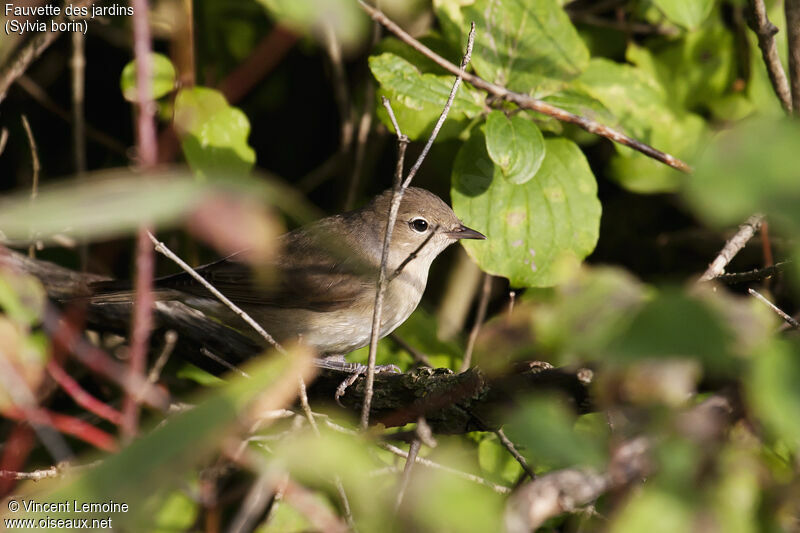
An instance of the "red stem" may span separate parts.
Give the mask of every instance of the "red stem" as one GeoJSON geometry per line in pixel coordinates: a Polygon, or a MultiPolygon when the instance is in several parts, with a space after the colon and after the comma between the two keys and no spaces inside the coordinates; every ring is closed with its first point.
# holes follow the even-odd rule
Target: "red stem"
{"type": "Polygon", "coordinates": [[[110,452],[116,451],[118,447],[114,437],[106,432],[72,416],[57,413],[41,408],[23,409],[16,406],[9,406],[0,410],[0,415],[12,420],[50,426],[63,434],[70,435],[99,449],[110,452]]]}
{"type": "Polygon", "coordinates": [[[70,397],[80,406],[102,418],[116,425],[122,424],[122,413],[97,399],[82,388],[79,383],[72,378],[55,360],[51,359],[46,366],[49,374],[70,397]]]}

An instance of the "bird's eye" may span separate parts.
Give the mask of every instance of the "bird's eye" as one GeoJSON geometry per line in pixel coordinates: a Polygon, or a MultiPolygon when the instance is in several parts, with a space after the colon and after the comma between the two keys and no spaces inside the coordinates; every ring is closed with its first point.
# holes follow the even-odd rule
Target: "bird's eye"
{"type": "Polygon", "coordinates": [[[411,220],[409,224],[413,230],[419,233],[425,233],[427,230],[429,225],[427,221],[422,218],[416,218],[411,220]]]}

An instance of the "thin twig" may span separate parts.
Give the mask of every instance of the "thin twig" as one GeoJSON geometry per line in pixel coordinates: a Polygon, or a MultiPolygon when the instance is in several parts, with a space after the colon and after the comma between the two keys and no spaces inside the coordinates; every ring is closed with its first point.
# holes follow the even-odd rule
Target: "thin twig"
{"type": "Polygon", "coordinates": [[[795,115],[800,117],[800,0],[785,0],[784,9],[785,7],[788,41],[790,82],[792,98],[792,108],[795,115]]]}
{"type": "Polygon", "coordinates": [[[421,440],[417,438],[411,442],[401,478],[395,503],[395,513],[397,513],[401,505],[410,480],[412,468],[416,461],[421,445],[421,440]]]}
{"type": "MultiPolygon", "coordinates": [[[[70,63],[72,83],[72,132],[74,169],[77,176],[81,176],[87,171],[86,152],[86,128],[84,112],[85,90],[85,68],[86,62],[84,48],[84,34],[79,31],[72,31],[72,54],[70,63]]],[[[88,242],[83,240],[79,249],[81,271],[86,271],[88,263],[88,242]]]]}
{"type": "Polygon", "coordinates": [[[395,332],[390,334],[390,338],[396,342],[400,348],[407,351],[420,364],[433,368],[434,366],[427,355],[414,347],[407,342],[395,332]]]}
{"type": "Polygon", "coordinates": [[[199,283],[249,325],[271,345],[282,354],[286,354],[285,349],[253,319],[249,315],[236,305],[172,251],[162,242],[158,241],[154,235],[148,232],[148,236],[150,240],[154,245],[156,251],[164,255],[174,262],[199,283]]]}
{"type": "Polygon", "coordinates": [[[0,130],[0,154],[1,156],[4,151],[7,143],[8,137],[8,129],[4,127],[0,130]]]}
{"type": "Polygon", "coordinates": [[[340,151],[346,152],[352,142],[353,134],[353,119],[350,107],[350,95],[342,55],[341,47],[334,30],[333,24],[330,20],[326,20],[322,24],[324,46],[330,60],[332,73],[334,94],[340,117],[341,127],[340,151]]]}
{"type": "Polygon", "coordinates": [[[254,530],[260,515],[264,512],[272,497],[276,496],[275,479],[275,474],[265,469],[252,484],[227,530],[227,533],[236,533],[249,532],[254,530]]]}
{"type": "Polygon", "coordinates": [[[800,323],[782,310],[758,292],[751,288],[749,288],[748,291],[749,293],[764,303],[777,314],[787,323],[795,329],[800,329],[800,323]]]}
{"type": "Polygon", "coordinates": [[[759,46],[772,85],[776,95],[787,114],[792,112],[792,98],[787,77],[780,59],[775,41],[775,35],[779,30],[768,18],[764,0],[750,0],[751,15],[748,19],[749,25],[757,37],[759,46]]]}
{"type": "Polygon", "coordinates": [[[492,286],[492,277],[489,273],[484,273],[482,288],[474,323],[470,333],[461,366],[459,371],[464,372],[470,368],[473,351],[480,329],[485,319],[492,286]]]}
{"type": "Polygon", "coordinates": [[[738,231],[732,238],[728,240],[723,248],[718,255],[699,279],[698,282],[708,281],[718,276],[724,272],[725,267],[753,236],[760,226],[765,217],[760,214],[756,214],[751,216],[740,226],[738,231]]]}
{"type": "MultiPolygon", "coordinates": [[[[385,231],[374,306],[369,348],[368,368],[366,378],[365,391],[360,423],[362,430],[367,428],[369,421],[369,415],[373,393],[376,354],[380,328],[384,294],[387,283],[387,261],[391,238],[404,192],[420,167],[448,114],[458,88],[461,84],[462,76],[458,73],[453,87],[437,122],[425,147],[405,179],[401,184],[405,153],[408,140],[401,132],[388,99],[383,98],[383,103],[387,110],[398,137],[398,158],[389,212],[385,231]]],[[[474,42],[475,24],[472,22],[466,52],[462,61],[461,73],[468,63],[471,55],[474,42]]]]}
{"type": "MultiPolygon", "coordinates": [[[[508,487],[502,486],[475,475],[452,468],[435,462],[428,459],[417,456],[414,463],[427,467],[440,470],[451,474],[461,478],[487,487],[500,494],[509,494],[512,490],[508,487]]],[[[407,452],[398,447],[386,442],[378,442],[377,445],[383,449],[397,456],[404,458],[409,457],[407,452]]],[[[354,431],[339,425],[326,418],[325,420],[326,425],[338,432],[350,435],[356,435],[354,431]]]]}
{"type": "Polygon", "coordinates": [[[588,131],[629,147],[680,171],[690,172],[691,168],[687,163],[669,154],[665,153],[609,127],[596,122],[586,117],[574,114],[525,94],[514,92],[467,72],[443,58],[418,41],[392,21],[381,11],[363,1],[359,0],[359,4],[374,20],[378,21],[401,40],[452,74],[463,77],[465,81],[477,88],[485,91],[498,98],[514,103],[522,108],[529,109],[552,117],[560,121],[574,124],[588,131]]]}
{"type": "MultiPolygon", "coordinates": [[[[155,106],[153,101],[151,88],[152,84],[151,39],[148,17],[149,11],[147,0],[130,0],[134,11],[133,20],[134,55],[136,70],[137,98],[137,154],[139,167],[146,171],[153,169],[158,162],[155,120],[155,106]]],[[[132,375],[144,376],[149,339],[153,323],[152,311],[154,303],[152,288],[155,270],[153,250],[148,242],[149,231],[145,222],[138,229],[136,248],[136,264],[135,289],[129,358],[129,370],[132,375]]],[[[129,395],[124,398],[122,432],[126,439],[132,439],[137,432],[139,415],[139,394],[129,395]]]]}
{"type": "Polygon", "coordinates": [[[172,330],[168,330],[164,335],[164,345],[160,354],[153,366],[148,374],[147,381],[151,384],[155,384],[158,380],[162,371],[175,347],[178,339],[178,334],[172,330]]]}
{"type": "MultiPolygon", "coordinates": [[[[25,114],[21,114],[21,118],[22,124],[25,130],[31,154],[32,167],[31,190],[31,202],[34,202],[38,194],[39,175],[41,167],[37,147],[33,133],[27,118],[25,114]]],[[[32,243],[29,247],[29,257],[35,258],[36,243],[32,243]]]]}
{"type": "Polygon", "coordinates": [[[743,272],[721,274],[712,280],[728,284],[734,284],[752,281],[759,281],[767,279],[783,271],[785,266],[792,261],[784,261],[767,267],[743,272]]]}
{"type": "Polygon", "coordinates": [[[533,470],[530,466],[525,458],[519,452],[514,444],[505,434],[502,428],[495,431],[495,433],[500,441],[500,442],[512,456],[520,465],[528,476],[532,479],[536,479],[536,476],[533,470]]]}

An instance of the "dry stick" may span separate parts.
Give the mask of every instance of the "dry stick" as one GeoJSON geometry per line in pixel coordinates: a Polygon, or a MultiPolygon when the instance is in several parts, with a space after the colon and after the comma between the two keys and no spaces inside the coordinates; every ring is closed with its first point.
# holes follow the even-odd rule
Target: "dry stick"
{"type": "Polygon", "coordinates": [[[785,0],[785,9],[788,39],[790,80],[792,100],[792,108],[795,115],[800,117],[800,0],[785,0]]]}
{"type": "Polygon", "coordinates": [[[157,382],[163,369],[166,364],[176,345],[178,338],[177,333],[173,330],[169,330],[165,333],[164,338],[165,344],[159,356],[148,374],[147,380],[151,385],[157,382]]]}
{"type": "Polygon", "coordinates": [[[334,94],[341,122],[340,152],[346,152],[352,142],[353,132],[353,119],[350,107],[350,101],[348,85],[342,57],[341,45],[338,41],[331,21],[323,21],[324,46],[331,62],[334,94]]]}
{"type": "MultiPolygon", "coordinates": [[[[137,102],[137,154],[139,167],[146,171],[155,167],[158,161],[157,150],[157,139],[155,123],[155,105],[152,99],[151,84],[152,65],[150,56],[151,48],[151,38],[148,17],[149,9],[147,0],[132,0],[134,52],[136,68],[137,102]]],[[[148,242],[149,231],[146,224],[142,224],[138,230],[136,248],[136,262],[135,289],[129,358],[129,369],[131,374],[144,377],[148,344],[153,322],[152,311],[154,303],[152,288],[155,268],[153,251],[148,242]]],[[[132,439],[137,432],[139,413],[139,394],[127,394],[124,399],[122,433],[126,439],[132,439]]]]}
{"type": "Polygon", "coordinates": [[[800,329],[800,323],[771,302],[766,298],[758,292],[751,288],[749,288],[748,291],[749,293],[764,303],[777,314],[787,323],[795,329],[800,329]]]}
{"type": "Polygon", "coordinates": [[[491,294],[492,281],[492,277],[489,273],[484,273],[484,278],[479,302],[474,323],[470,333],[461,366],[459,372],[464,372],[470,368],[472,355],[478,334],[486,316],[489,298],[491,294]]]}
{"type": "MultiPolygon", "coordinates": [[[[369,422],[369,414],[373,393],[376,354],[381,320],[384,294],[387,282],[386,272],[389,247],[393,230],[404,192],[409,185],[427,155],[447,116],[463,77],[458,74],[441,114],[424,148],[402,184],[399,183],[402,177],[405,150],[408,140],[401,132],[388,99],[382,99],[398,136],[398,159],[395,178],[395,184],[392,192],[391,203],[385,231],[375,301],[370,339],[368,364],[365,390],[360,423],[362,430],[366,430],[369,422]]],[[[462,60],[462,72],[469,62],[474,44],[475,24],[471,23],[466,52],[462,60]]]]}
{"type": "Polygon", "coordinates": [[[253,531],[256,527],[258,518],[264,511],[269,502],[271,497],[276,494],[274,487],[275,482],[273,473],[265,469],[253,483],[247,493],[233,520],[227,530],[227,533],[239,533],[253,531]]]}
{"type": "MultiPolygon", "coordinates": [[[[38,189],[39,175],[41,167],[38,155],[38,151],[34,136],[26,115],[22,113],[21,120],[25,130],[31,153],[32,169],[31,202],[34,202],[38,194],[38,189]]],[[[30,258],[35,258],[36,243],[34,242],[29,247],[28,253],[30,258]]]]}
{"type": "MultiPolygon", "coordinates": [[[[72,45],[73,51],[70,63],[72,82],[72,134],[74,163],[76,175],[80,177],[87,171],[86,152],[86,132],[84,112],[85,90],[85,68],[86,62],[84,48],[84,34],[79,31],[72,31],[72,45]]],[[[81,244],[79,250],[81,271],[85,271],[88,264],[88,243],[84,240],[81,244]]]]}
{"type": "MultiPolygon", "coordinates": [[[[32,62],[36,59],[60,36],[61,32],[51,31],[47,30],[36,34],[23,45],[6,63],[0,70],[0,103],[4,100],[11,85],[28,69],[32,62]]],[[[64,22],[68,19],[62,10],[60,15],[53,18],[52,21],[58,23],[64,22]]],[[[87,7],[92,5],[93,1],[84,0],[73,4],[76,7],[87,7]]]]}
{"type": "Polygon", "coordinates": [[[792,261],[783,261],[767,267],[743,272],[721,274],[712,280],[730,284],[734,284],[752,281],[759,281],[767,279],[783,271],[786,265],[790,264],[792,261]]]}
{"type": "Polygon", "coordinates": [[[723,273],[725,267],[753,236],[760,226],[764,219],[764,215],[756,214],[751,216],[740,226],[738,231],[732,238],[728,240],[723,248],[718,255],[699,279],[698,282],[708,281],[718,276],[723,273]]]}
{"type": "Polygon", "coordinates": [[[536,479],[536,476],[533,470],[530,466],[525,458],[519,452],[514,444],[505,434],[502,428],[495,431],[495,433],[504,447],[520,465],[528,476],[532,479],[536,479]]]}
{"type": "Polygon", "coordinates": [[[757,37],[759,46],[773,88],[784,110],[788,114],[792,112],[792,98],[787,78],[779,56],[775,40],[775,35],[780,30],[768,19],[764,0],[750,0],[751,16],[747,18],[749,25],[757,37]]]}
{"type": "Polygon", "coordinates": [[[387,17],[383,12],[361,0],[359,4],[374,20],[378,21],[401,40],[436,63],[447,71],[460,77],[477,88],[485,91],[496,97],[516,104],[520,107],[538,112],[554,118],[560,121],[574,124],[589,132],[609,139],[638,151],[671,167],[684,172],[691,172],[691,168],[688,164],[677,158],[630,137],[622,133],[583,116],[577,115],[524,94],[511,91],[506,88],[487,81],[476,75],[467,72],[443,58],[415,39],[387,17]]]}
{"type": "Polygon", "coordinates": [[[4,151],[7,143],[8,137],[8,129],[4,127],[0,131],[0,154],[1,156],[4,151]]]}
{"type": "Polygon", "coordinates": [[[433,368],[434,366],[427,355],[412,346],[395,332],[390,334],[390,338],[397,343],[399,347],[408,352],[420,364],[433,368]]]}
{"type": "Polygon", "coordinates": [[[395,513],[397,513],[401,505],[410,480],[412,468],[417,458],[421,445],[421,441],[418,437],[411,442],[402,475],[395,503],[395,513]]]}

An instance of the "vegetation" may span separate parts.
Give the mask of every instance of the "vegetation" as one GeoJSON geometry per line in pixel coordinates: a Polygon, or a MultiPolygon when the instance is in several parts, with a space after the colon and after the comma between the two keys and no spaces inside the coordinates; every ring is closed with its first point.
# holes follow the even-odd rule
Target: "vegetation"
{"type": "MultiPolygon", "coordinates": [[[[62,4],[90,8],[85,19],[44,11],[33,21],[84,24],[75,33],[19,32],[26,15],[5,14],[13,30],[0,32],[0,238],[0,499],[2,519],[105,520],[122,531],[689,531],[800,530],[800,325],[790,315],[798,311],[800,204],[800,0],[445,0],[381,3],[382,10],[350,0],[131,0],[132,14],[101,1],[62,4]],[[269,263],[281,232],[327,214],[341,212],[392,186],[402,133],[410,139],[405,167],[410,168],[436,127],[468,45],[472,54],[445,121],[412,183],[446,197],[463,223],[488,237],[447,251],[434,265],[423,302],[407,322],[377,346],[377,363],[398,365],[404,374],[376,376],[369,430],[358,428],[368,380],[361,376],[336,405],[332,394],[343,375],[314,369],[313,356],[300,346],[252,359],[238,372],[216,377],[183,360],[188,332],[150,334],[150,306],[138,306],[129,341],[87,333],[76,287],[93,275],[136,280],[138,297],[146,299],[153,276],[177,271],[175,263],[155,254],[148,230],[195,267],[244,248],[255,265],[269,263]],[[8,254],[9,247],[72,269],[53,271],[8,254]],[[29,503],[68,502],[69,507],[28,509],[29,503]]],[[[229,357],[238,362],[237,345],[216,322],[195,319],[191,334],[230,347],[229,357]]],[[[367,347],[347,359],[366,363],[367,347]]]]}

